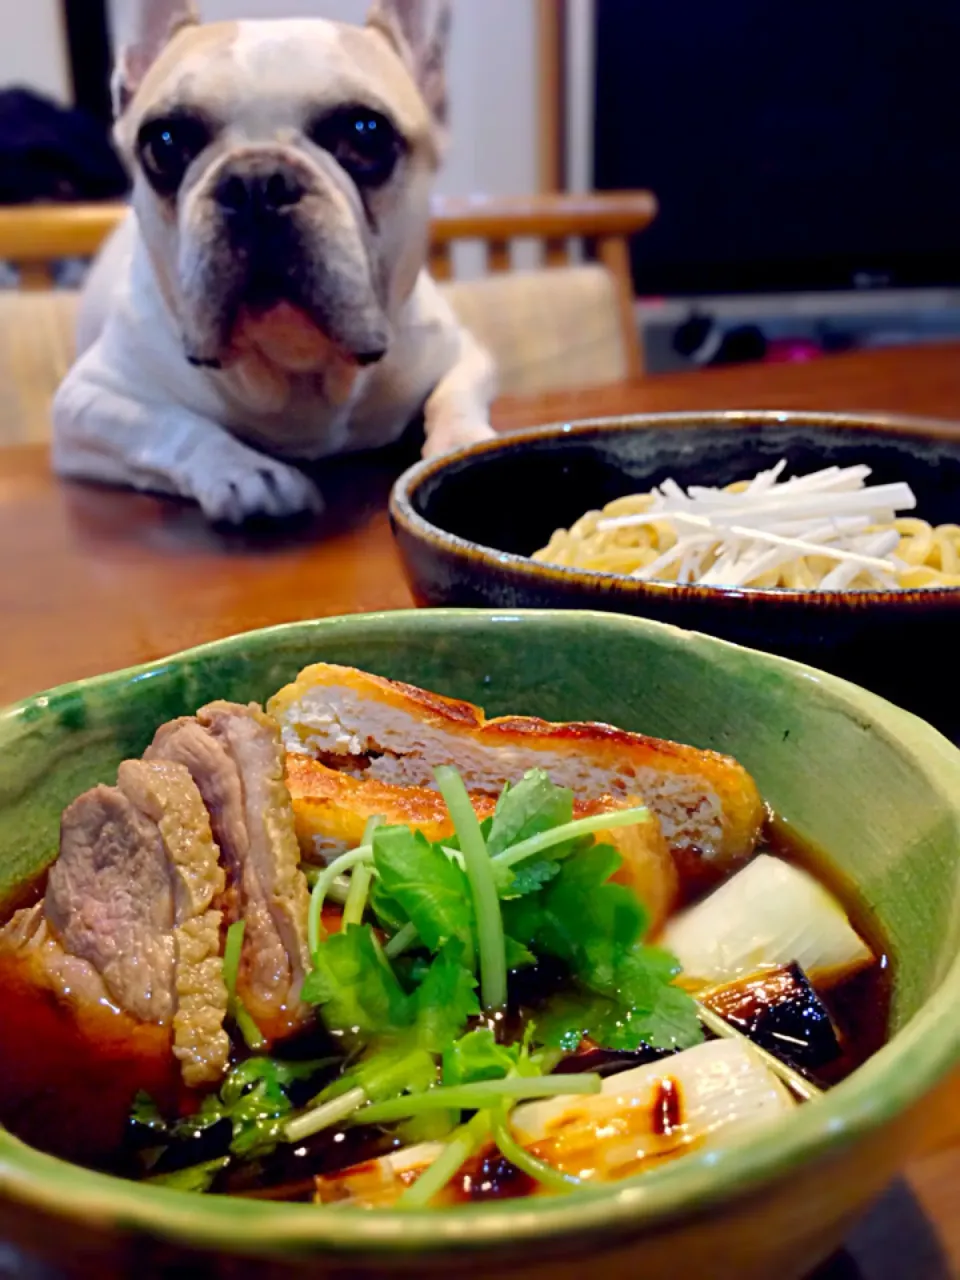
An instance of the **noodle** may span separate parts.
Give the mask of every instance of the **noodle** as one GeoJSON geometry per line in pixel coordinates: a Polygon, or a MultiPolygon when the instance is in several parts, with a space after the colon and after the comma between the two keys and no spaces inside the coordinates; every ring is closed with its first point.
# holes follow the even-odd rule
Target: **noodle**
{"type": "MultiPolygon", "coordinates": [[[[960,524],[934,525],[911,516],[877,521],[862,530],[857,549],[870,556],[888,558],[892,572],[856,563],[857,555],[850,555],[844,564],[841,555],[802,553],[760,541],[745,551],[746,539],[739,548],[739,574],[732,583],[727,577],[733,558],[728,546],[737,539],[711,530],[682,529],[682,538],[673,518],[655,519],[664,494],[658,491],[617,498],[599,510],[586,511],[568,530],[556,529],[546,546],[534,553],[533,560],[554,565],[632,576],[655,581],[810,590],[852,590],[960,587],[960,524]],[[650,514],[649,521],[609,529],[603,522],[650,514]],[[897,543],[890,536],[894,532],[900,536],[897,543]]],[[[716,492],[745,495],[754,482],[740,481],[716,492]]]]}

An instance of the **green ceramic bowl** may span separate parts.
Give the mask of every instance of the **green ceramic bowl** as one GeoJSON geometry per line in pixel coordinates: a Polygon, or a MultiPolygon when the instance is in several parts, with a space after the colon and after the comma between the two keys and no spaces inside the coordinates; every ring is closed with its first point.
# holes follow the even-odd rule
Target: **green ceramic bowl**
{"type": "Polygon", "coordinates": [[[927,725],[860,689],[802,666],[641,620],[602,614],[423,611],[304,623],[240,636],[165,661],[55,690],[0,713],[0,892],[10,893],[54,855],[60,808],[91,783],[113,780],[119,761],[144,749],[158,723],[217,697],[263,699],[311,661],[326,660],[352,664],[482,703],[490,713],[527,713],[560,719],[593,718],[735,754],[754,773],[765,796],[802,836],[824,847],[878,920],[889,943],[895,974],[892,1041],[862,1069],[820,1101],[738,1145],[693,1155],[633,1181],[559,1198],[451,1210],[376,1213],[198,1197],[126,1183],[61,1163],[0,1132],[0,1236],[82,1274],[167,1274],[191,1263],[203,1274],[272,1276],[303,1268],[315,1277],[383,1273],[574,1277],[599,1264],[607,1276],[746,1278],[801,1276],[838,1246],[857,1215],[886,1185],[919,1139],[932,1092],[960,1059],[960,753],[927,725]]]}

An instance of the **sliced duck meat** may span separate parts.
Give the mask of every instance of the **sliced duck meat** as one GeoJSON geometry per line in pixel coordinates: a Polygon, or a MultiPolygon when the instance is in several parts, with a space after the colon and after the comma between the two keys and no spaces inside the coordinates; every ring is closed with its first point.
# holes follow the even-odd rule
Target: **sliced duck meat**
{"type": "Polygon", "coordinates": [[[244,938],[237,992],[266,1038],[273,1039],[295,1030],[310,1014],[299,1002],[299,990],[309,964],[306,941],[308,890],[302,871],[290,796],[283,777],[283,753],[278,726],[257,707],[216,701],[194,716],[162,726],[144,758],[174,760],[188,769],[206,805],[227,878],[221,904],[227,922],[245,920],[244,938]]]}
{"type": "Polygon", "coordinates": [[[119,787],[97,786],[74,801],[62,815],[60,854],[49,873],[44,912],[54,935],[69,954],[88,961],[100,975],[113,1002],[143,1022],[168,1023],[175,1010],[174,880],[159,828],[119,787]]]}
{"type": "Polygon", "coordinates": [[[92,1001],[106,1001],[140,1023],[173,1027],[173,1048],[187,1086],[215,1083],[223,1075],[229,1056],[229,1040],[223,1028],[227,1002],[220,955],[220,913],[212,905],[224,882],[205,807],[186,769],[173,763],[128,761],[120,766],[117,787],[97,786],[79,798],[62,814],[60,856],[50,869],[43,906],[15,916],[0,936],[5,950],[30,948],[33,964],[49,989],[92,1001]]]}
{"type": "MultiPolygon", "coordinates": [[[[294,808],[298,836],[305,858],[323,863],[360,844],[367,821],[376,815],[389,824],[411,826],[436,843],[453,835],[453,825],[440,794],[431,788],[389,784],[367,776],[357,778],[297,752],[287,756],[286,777],[294,808]]],[[[651,932],[657,931],[677,902],[678,876],[656,815],[652,813],[648,822],[603,833],[603,840],[616,845],[624,862],[615,879],[632,887],[649,911],[651,932]]],[[[591,799],[575,798],[574,817],[579,818],[644,803],[640,797],[613,797],[608,795],[591,799]]],[[[481,821],[493,814],[497,798],[482,792],[471,795],[472,806],[481,821]]]]}
{"type": "Polygon", "coordinates": [[[729,757],[631,733],[602,724],[556,724],[533,718],[513,717],[488,720],[480,708],[346,667],[320,663],[309,668],[271,700],[269,710],[281,723],[286,750],[305,754],[347,774],[405,786],[432,787],[434,768],[445,763],[456,767],[471,793],[498,794],[503,784],[534,768],[545,770],[556,784],[571,788],[578,797],[641,795],[657,814],[687,895],[732,871],[752,856],[766,814],[756,784],[743,767],[729,757]]]}
{"type": "MultiPolygon", "coordinates": [[[[236,766],[219,741],[202,726],[195,717],[185,717],[164,724],[157,731],[151,745],[144,754],[145,761],[167,760],[180,764],[188,770],[201,796],[208,813],[214,839],[220,851],[220,859],[225,878],[223,890],[218,896],[216,904],[223,914],[223,926],[227,928],[241,918],[240,896],[243,867],[241,852],[246,842],[243,790],[236,766]]],[[[256,922],[250,921],[247,927],[248,934],[256,922]]]]}
{"type": "Polygon", "coordinates": [[[218,1082],[228,1065],[230,1046],[223,1024],[228,1005],[221,953],[221,913],[214,904],[224,889],[225,879],[204,802],[187,769],[173,762],[127,761],[120,767],[117,784],[143,814],[156,823],[173,873],[175,967],[174,972],[174,1053],[182,1065],[184,1082],[191,1087],[218,1082]]]}

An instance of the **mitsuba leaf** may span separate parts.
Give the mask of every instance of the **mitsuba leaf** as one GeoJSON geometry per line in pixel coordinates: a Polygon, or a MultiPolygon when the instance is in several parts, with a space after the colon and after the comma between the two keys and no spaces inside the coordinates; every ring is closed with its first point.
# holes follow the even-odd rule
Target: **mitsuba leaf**
{"type": "Polygon", "coordinates": [[[458,942],[449,942],[429,964],[418,962],[419,980],[408,1000],[409,1022],[384,1048],[368,1055],[344,1073],[319,1096],[325,1102],[359,1085],[372,1101],[383,1101],[406,1092],[420,1092],[436,1082],[437,1069],[434,1055],[439,1055],[460,1036],[469,1020],[481,1012],[476,993],[476,978],[459,963],[462,949],[458,942]]]}
{"type": "Polygon", "coordinates": [[[379,878],[374,878],[370,887],[368,903],[382,928],[391,935],[397,932],[408,923],[409,918],[398,903],[390,895],[385,889],[379,878]]]}
{"type": "Polygon", "coordinates": [[[371,925],[350,925],[343,932],[326,937],[316,953],[313,970],[307,975],[302,988],[302,999],[307,1003],[320,1006],[324,1022],[330,1030],[352,1032],[367,1038],[384,1038],[397,1034],[410,1025],[414,1014],[411,1003],[390,967],[379,953],[371,925]]]}
{"type": "Polygon", "coordinates": [[[232,1107],[229,1114],[233,1124],[233,1137],[230,1150],[236,1155],[248,1158],[258,1155],[265,1155],[272,1151],[283,1135],[284,1118],[292,1111],[292,1103],[283,1091],[270,1085],[266,1080],[261,1080],[232,1107]]]}
{"type": "Polygon", "coordinates": [[[538,892],[543,886],[558,875],[560,870],[560,863],[546,858],[532,859],[519,863],[515,868],[505,867],[497,869],[496,876],[499,897],[504,900],[510,900],[538,892]]]}
{"type": "Polygon", "coordinates": [[[312,1079],[326,1069],[338,1065],[339,1059],[332,1058],[304,1061],[288,1061],[266,1056],[257,1056],[246,1059],[231,1070],[225,1080],[219,1095],[226,1105],[231,1105],[238,1101],[250,1087],[262,1082],[269,1097],[276,1100],[294,1085],[312,1079]]]}
{"type": "MultiPolygon", "coordinates": [[[[228,1121],[224,1143],[233,1154],[247,1159],[268,1154],[281,1138],[285,1118],[294,1107],[287,1090],[302,1081],[308,1081],[333,1064],[334,1060],[287,1062],[267,1056],[256,1056],[243,1061],[228,1072],[219,1093],[205,1096],[198,1112],[168,1125],[147,1094],[137,1094],[130,1118],[162,1136],[168,1145],[157,1150],[156,1159],[164,1152],[185,1151],[184,1144],[194,1143],[215,1126],[228,1121]]],[[[217,1171],[226,1164],[226,1157],[156,1176],[157,1184],[198,1191],[207,1190],[217,1171]]]]}
{"type": "Polygon", "coordinates": [[[537,958],[529,949],[509,936],[505,936],[505,953],[506,967],[509,973],[519,969],[525,968],[536,964],[537,958]]]}
{"type": "Polygon", "coordinates": [[[422,942],[431,951],[438,951],[449,939],[459,939],[467,946],[472,945],[473,911],[468,881],[461,868],[421,834],[406,827],[378,828],[374,836],[374,861],[383,889],[415,926],[422,942]]]}
{"type": "Polygon", "coordinates": [[[168,1125],[152,1097],[144,1091],[140,1090],[136,1095],[133,1101],[130,1114],[130,1120],[149,1129],[162,1134],[167,1133],[168,1125]]]}
{"type": "Polygon", "coordinates": [[[521,1050],[519,1045],[501,1045],[497,1043],[492,1031],[486,1027],[470,1032],[446,1047],[443,1056],[443,1085],[469,1084],[479,1081],[504,1078],[517,1064],[521,1050]]]}
{"type": "Polygon", "coordinates": [[[566,992],[553,998],[545,1009],[539,1011],[536,1038],[542,1045],[569,1053],[575,1052],[586,1035],[592,1037],[613,1007],[601,997],[582,991],[578,993],[566,992]]]}
{"type": "Polygon", "coordinates": [[[419,1044],[431,1053],[440,1054],[460,1035],[470,1018],[479,1015],[481,1011],[476,992],[477,980],[460,962],[462,948],[457,942],[447,944],[430,966],[413,995],[416,1037],[419,1044]]]}
{"type": "Polygon", "coordinates": [[[165,1174],[151,1176],[144,1180],[149,1184],[186,1192],[202,1193],[208,1191],[216,1176],[229,1162],[228,1156],[165,1174]]]}
{"type": "Polygon", "coordinates": [[[674,986],[667,985],[660,988],[655,1007],[651,1010],[642,1010],[591,992],[569,993],[556,997],[539,1017],[537,1038],[544,1045],[572,1053],[586,1036],[600,1048],[632,1052],[645,1047],[670,1051],[688,1048],[701,1042],[703,1035],[697,1016],[695,1003],[686,992],[674,986]]]}
{"type": "Polygon", "coordinates": [[[622,862],[613,846],[598,844],[563,862],[558,873],[540,892],[503,905],[507,932],[539,956],[548,955],[564,961],[581,991],[554,1001],[540,1031],[548,1045],[572,1051],[585,1035],[601,1047],[632,1050],[644,1045],[664,1049],[688,1047],[703,1038],[694,1001],[688,994],[671,984],[679,969],[676,959],[660,949],[641,945],[647,922],[646,912],[629,888],[610,882],[622,862]]]}
{"type": "Polygon", "coordinates": [[[703,1029],[698,1016],[695,1000],[683,989],[674,985],[665,985],[660,988],[654,1007],[643,1021],[643,1042],[657,1048],[685,1049],[700,1043],[704,1039],[703,1029]]]}
{"type": "Polygon", "coordinates": [[[633,892],[625,886],[610,883],[610,878],[619,868],[622,861],[618,852],[610,845],[595,845],[563,863],[556,877],[547,883],[541,892],[504,905],[504,922],[508,934],[539,955],[549,955],[563,960],[577,977],[601,976],[606,986],[611,982],[617,961],[641,935],[646,925],[646,913],[633,892]]]}
{"type": "Polygon", "coordinates": [[[491,856],[495,856],[521,841],[570,822],[573,815],[573,792],[553,784],[545,771],[534,769],[527,772],[519,782],[512,786],[505,786],[496,806],[487,841],[491,856]]]}

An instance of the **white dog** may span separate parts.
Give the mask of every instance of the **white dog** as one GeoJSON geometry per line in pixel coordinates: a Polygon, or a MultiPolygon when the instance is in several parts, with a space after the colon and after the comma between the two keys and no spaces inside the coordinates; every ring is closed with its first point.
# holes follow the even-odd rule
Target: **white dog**
{"type": "Polygon", "coordinates": [[[430,188],[444,148],[446,113],[444,64],[449,28],[449,0],[378,0],[365,28],[312,19],[200,25],[190,0],[137,0],[135,36],[121,53],[115,78],[118,142],[134,174],[133,212],[94,266],[80,315],[80,358],[56,396],[53,461],[57,473],[185,496],[196,501],[211,520],[240,521],[251,515],[288,515],[320,504],[313,482],[291,462],[393,443],[422,409],[429,455],[487,436],[493,373],[489,357],[460,326],[425,270],[430,188]]]}

